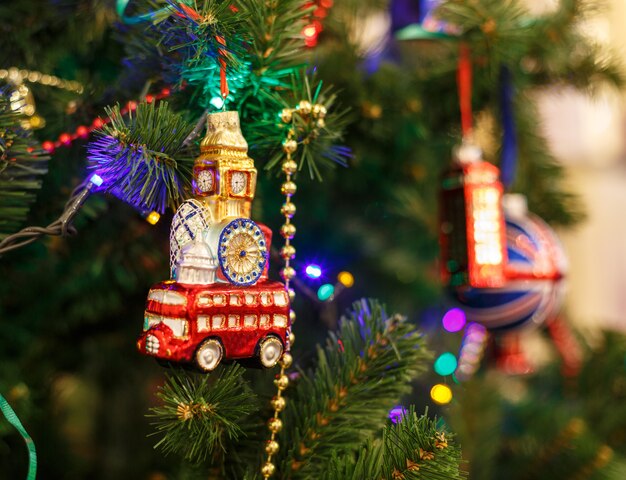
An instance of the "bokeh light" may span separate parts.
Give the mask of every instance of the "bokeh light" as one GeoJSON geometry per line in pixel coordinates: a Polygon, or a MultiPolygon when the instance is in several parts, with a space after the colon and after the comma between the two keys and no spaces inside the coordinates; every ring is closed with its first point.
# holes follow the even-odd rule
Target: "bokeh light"
{"type": "Polygon", "coordinates": [[[447,385],[443,384],[437,384],[432,387],[430,394],[433,401],[438,404],[443,405],[450,403],[453,397],[452,390],[447,385]]]}
{"type": "Polygon", "coordinates": [[[434,369],[437,374],[444,376],[451,375],[456,370],[457,366],[457,360],[455,355],[449,352],[447,352],[440,355],[436,360],[434,364],[434,369]]]}
{"type": "Polygon", "coordinates": [[[306,266],[305,271],[306,275],[311,278],[315,279],[319,278],[322,274],[322,270],[320,266],[315,264],[310,264],[306,266]]]}
{"type": "Polygon", "coordinates": [[[466,323],[466,319],[464,311],[458,308],[452,308],[445,313],[442,319],[442,323],[445,330],[449,332],[456,332],[460,331],[464,327],[466,323]]]}
{"type": "Polygon", "coordinates": [[[407,412],[407,411],[403,406],[399,405],[391,409],[389,413],[389,417],[393,424],[398,423],[407,412]]]}
{"type": "Polygon", "coordinates": [[[331,298],[334,294],[334,286],[331,284],[324,284],[319,287],[317,294],[319,300],[321,301],[325,301],[331,298]]]}
{"type": "Polygon", "coordinates": [[[339,273],[337,278],[340,283],[347,288],[351,288],[354,284],[354,278],[352,274],[347,271],[343,271],[339,273]]]}

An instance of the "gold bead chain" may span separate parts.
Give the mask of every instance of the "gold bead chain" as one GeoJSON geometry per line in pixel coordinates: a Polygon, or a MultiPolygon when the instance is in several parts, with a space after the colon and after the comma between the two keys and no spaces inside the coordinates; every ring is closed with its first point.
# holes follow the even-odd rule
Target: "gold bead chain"
{"type": "MultiPolygon", "coordinates": [[[[324,124],[324,118],[326,114],[326,108],[320,104],[312,105],[308,100],[302,100],[296,109],[284,109],[280,115],[281,120],[288,128],[287,137],[282,146],[285,158],[281,166],[282,170],[285,175],[285,180],[281,187],[281,192],[285,197],[285,201],[281,208],[281,213],[286,220],[279,231],[284,240],[284,245],[280,251],[280,255],[284,261],[284,266],[280,272],[285,284],[292,305],[295,297],[295,291],[290,285],[290,281],[295,277],[296,271],[290,264],[291,260],[295,257],[296,251],[291,242],[296,233],[296,228],[291,221],[296,212],[295,204],[291,201],[298,188],[292,178],[297,170],[297,163],[293,160],[292,155],[298,148],[297,136],[293,128],[289,127],[295,113],[315,128],[322,128],[324,124]]],[[[266,460],[261,469],[262,476],[267,479],[275,473],[276,467],[272,461],[273,456],[279,451],[279,445],[276,439],[277,433],[281,431],[283,424],[279,417],[280,412],[285,409],[286,403],[283,393],[289,383],[289,379],[285,373],[286,369],[292,365],[293,359],[289,351],[295,340],[294,333],[289,334],[289,347],[280,360],[281,371],[274,381],[277,388],[277,394],[271,399],[271,405],[274,410],[274,414],[268,422],[268,428],[271,433],[270,439],[266,442],[265,450],[267,454],[266,460]]],[[[296,317],[294,310],[290,309],[290,320],[291,324],[295,323],[296,317]]]]}
{"type": "MultiPolygon", "coordinates": [[[[287,140],[283,144],[283,149],[287,157],[282,165],[282,169],[286,176],[286,180],[281,187],[281,192],[286,196],[286,200],[281,209],[281,213],[285,218],[285,222],[279,232],[286,242],[281,250],[281,256],[284,260],[284,266],[280,273],[284,281],[291,303],[295,297],[295,292],[290,286],[290,281],[295,275],[295,270],[290,266],[290,262],[295,256],[295,249],[290,243],[295,235],[295,226],[290,222],[295,213],[297,207],[290,201],[296,190],[296,185],[291,179],[297,168],[296,162],[291,158],[291,154],[297,149],[297,142],[293,140],[294,132],[290,129],[287,140]]],[[[266,442],[265,449],[267,455],[266,460],[261,469],[262,477],[268,478],[275,474],[276,468],[271,458],[279,451],[279,444],[276,440],[276,436],[282,428],[282,422],[279,417],[280,412],[285,408],[286,402],[283,392],[289,384],[289,379],[285,373],[286,369],[290,367],[293,360],[288,349],[283,355],[280,361],[280,372],[274,381],[278,391],[271,401],[271,405],[274,410],[274,414],[268,422],[268,428],[271,433],[270,439],[266,442]]],[[[290,309],[289,315],[291,324],[295,322],[296,316],[294,310],[290,309]]],[[[294,333],[289,334],[289,349],[295,340],[294,333]]]]}
{"type": "Polygon", "coordinates": [[[0,80],[6,80],[14,84],[18,85],[25,81],[32,83],[38,83],[42,85],[50,86],[81,94],[83,93],[84,89],[83,85],[80,82],[72,80],[65,80],[53,75],[43,74],[38,71],[32,71],[15,67],[11,67],[8,69],[0,69],[0,80]]]}

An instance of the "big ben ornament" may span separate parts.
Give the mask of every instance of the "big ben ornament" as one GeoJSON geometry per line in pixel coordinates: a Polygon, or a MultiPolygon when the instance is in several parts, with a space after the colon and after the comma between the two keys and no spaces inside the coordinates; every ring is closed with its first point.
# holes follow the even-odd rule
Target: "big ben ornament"
{"type": "Polygon", "coordinates": [[[138,342],[139,351],[163,361],[192,364],[204,372],[213,371],[221,361],[256,357],[263,367],[270,368],[277,364],[290,347],[291,318],[288,293],[283,283],[268,280],[268,257],[272,236],[269,228],[250,219],[251,203],[254,197],[257,174],[253,160],[247,155],[248,145],[241,132],[238,112],[220,112],[208,116],[206,135],[201,144],[201,154],[196,160],[193,172],[193,198],[183,203],[175,213],[170,234],[171,278],[152,287],[148,296],[143,333],[138,342]]]}

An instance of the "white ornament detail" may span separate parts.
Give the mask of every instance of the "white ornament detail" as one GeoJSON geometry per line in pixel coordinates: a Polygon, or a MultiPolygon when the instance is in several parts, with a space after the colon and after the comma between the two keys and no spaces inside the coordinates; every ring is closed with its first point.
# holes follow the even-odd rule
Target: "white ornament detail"
{"type": "Polygon", "coordinates": [[[208,244],[202,239],[203,235],[198,235],[194,241],[184,246],[182,249],[180,260],[176,267],[177,277],[177,281],[184,284],[203,285],[212,284],[216,282],[216,273],[218,266],[218,261],[208,244]]]}
{"type": "Polygon", "coordinates": [[[173,218],[170,233],[170,268],[172,279],[176,274],[176,266],[180,261],[181,250],[186,245],[194,240],[203,232],[208,229],[212,222],[211,213],[199,200],[191,199],[182,203],[173,218]]]}
{"type": "Polygon", "coordinates": [[[214,181],[214,173],[210,170],[202,170],[197,174],[196,183],[198,190],[203,193],[209,192],[213,189],[214,181]]]}
{"type": "Polygon", "coordinates": [[[242,172],[234,172],[231,177],[231,190],[233,194],[240,194],[246,189],[247,185],[247,176],[242,172]]]}

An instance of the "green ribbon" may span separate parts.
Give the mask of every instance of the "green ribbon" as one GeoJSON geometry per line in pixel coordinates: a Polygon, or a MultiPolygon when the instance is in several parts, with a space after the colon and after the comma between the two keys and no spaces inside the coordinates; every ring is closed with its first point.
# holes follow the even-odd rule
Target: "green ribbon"
{"type": "Polygon", "coordinates": [[[8,422],[16,428],[24,440],[28,449],[29,457],[29,465],[28,469],[27,480],[36,480],[37,460],[36,450],[34,442],[23,426],[17,415],[4,397],[0,393],[0,409],[8,422]]]}

